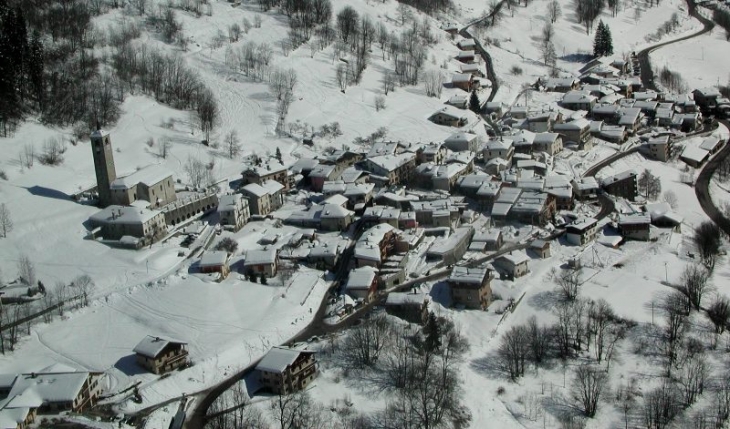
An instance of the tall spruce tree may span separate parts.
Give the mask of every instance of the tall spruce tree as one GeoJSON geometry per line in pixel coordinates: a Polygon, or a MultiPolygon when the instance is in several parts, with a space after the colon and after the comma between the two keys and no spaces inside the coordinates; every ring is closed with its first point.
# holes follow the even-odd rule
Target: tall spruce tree
{"type": "Polygon", "coordinates": [[[605,26],[602,20],[600,20],[597,29],[595,33],[594,44],[593,49],[594,47],[594,57],[600,57],[604,56],[605,48],[605,26]]]}
{"type": "Polygon", "coordinates": [[[604,43],[604,51],[603,55],[606,56],[612,55],[614,51],[613,48],[612,37],[611,33],[610,28],[607,24],[604,24],[604,37],[603,35],[604,43]]]}
{"type": "Polygon", "coordinates": [[[477,91],[472,91],[470,96],[469,103],[469,109],[474,112],[478,114],[481,112],[481,108],[480,101],[476,92],[477,91]]]}

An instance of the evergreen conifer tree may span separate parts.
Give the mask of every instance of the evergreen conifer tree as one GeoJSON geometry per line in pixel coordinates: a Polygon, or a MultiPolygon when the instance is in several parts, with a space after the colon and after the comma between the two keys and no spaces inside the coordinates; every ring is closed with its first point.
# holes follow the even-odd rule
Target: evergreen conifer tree
{"type": "Polygon", "coordinates": [[[604,56],[605,48],[605,26],[602,20],[600,20],[597,29],[595,33],[594,44],[594,57],[600,57],[604,56]]]}
{"type": "Polygon", "coordinates": [[[424,328],[425,339],[423,345],[424,349],[429,352],[433,352],[438,351],[441,347],[441,329],[438,320],[433,312],[429,312],[428,318],[426,324],[424,328]]]}
{"type": "Polygon", "coordinates": [[[277,147],[276,150],[275,154],[275,158],[281,163],[283,164],[282,157],[282,153],[279,147],[277,147]]]}
{"type": "Polygon", "coordinates": [[[478,114],[480,113],[481,109],[480,102],[477,94],[476,91],[472,91],[470,96],[469,103],[469,109],[474,112],[478,114]]]}
{"type": "Polygon", "coordinates": [[[612,37],[611,33],[610,28],[607,24],[604,24],[604,34],[603,38],[604,40],[604,44],[603,55],[606,56],[612,55],[614,51],[613,48],[612,37]]]}

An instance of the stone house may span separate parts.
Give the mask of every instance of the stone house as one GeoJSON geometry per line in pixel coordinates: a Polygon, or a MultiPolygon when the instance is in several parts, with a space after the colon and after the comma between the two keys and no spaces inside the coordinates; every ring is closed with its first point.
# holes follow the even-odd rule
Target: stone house
{"type": "Polygon", "coordinates": [[[528,263],[530,259],[524,251],[515,251],[505,255],[501,256],[495,260],[494,265],[505,271],[507,275],[511,280],[525,275],[529,272],[528,263]]]}
{"type": "Polygon", "coordinates": [[[111,182],[110,187],[112,204],[125,206],[130,205],[135,201],[142,200],[149,202],[150,207],[154,207],[159,208],[177,199],[172,174],[167,170],[158,166],[150,166],[139,170],[132,174],[122,178],[118,178],[111,182]]]}
{"type": "Polygon", "coordinates": [[[570,243],[575,245],[582,246],[594,240],[598,232],[598,227],[597,220],[593,218],[586,218],[582,219],[578,219],[566,226],[566,240],[570,243]]]}
{"type": "Polygon", "coordinates": [[[228,263],[228,255],[226,251],[205,251],[202,256],[198,266],[201,273],[221,273],[221,278],[225,278],[228,274],[230,270],[228,263]]]}
{"type": "Polygon", "coordinates": [[[602,188],[608,193],[612,195],[625,198],[632,201],[638,196],[638,176],[635,170],[628,170],[621,173],[602,179],[601,184],[602,188]]]}
{"type": "Polygon", "coordinates": [[[242,174],[243,185],[252,184],[257,184],[262,185],[265,181],[270,180],[276,181],[283,185],[285,190],[288,190],[289,183],[288,178],[288,169],[283,165],[277,161],[269,160],[258,166],[252,166],[243,171],[242,174]]]}
{"type": "Polygon", "coordinates": [[[366,302],[371,301],[375,296],[378,286],[378,270],[371,266],[364,266],[350,271],[345,288],[346,293],[354,299],[361,299],[366,302]]]}
{"type": "Polygon", "coordinates": [[[218,207],[219,221],[222,226],[230,226],[233,230],[237,231],[247,223],[250,217],[249,201],[240,194],[235,194],[231,195],[224,195],[220,197],[218,207]]]}
{"type": "Polygon", "coordinates": [[[270,278],[276,276],[278,265],[278,250],[273,248],[272,249],[254,250],[250,250],[246,252],[243,268],[246,275],[263,275],[270,278]]]}
{"type": "Polygon", "coordinates": [[[459,266],[454,266],[447,280],[451,294],[452,304],[471,309],[478,309],[485,310],[491,302],[492,295],[491,284],[493,277],[491,270],[487,268],[471,268],[459,266]]]}
{"type": "Polygon", "coordinates": [[[651,224],[651,216],[647,213],[636,213],[638,214],[623,215],[619,216],[619,220],[618,223],[620,232],[623,237],[631,239],[647,241],[651,238],[650,230],[651,224]]]}
{"type": "Polygon", "coordinates": [[[146,208],[145,205],[125,206],[110,205],[96,213],[89,218],[89,222],[93,229],[98,229],[104,239],[111,240],[119,240],[123,237],[127,236],[141,239],[145,243],[150,243],[162,238],[167,231],[165,217],[162,211],[146,208]]]}

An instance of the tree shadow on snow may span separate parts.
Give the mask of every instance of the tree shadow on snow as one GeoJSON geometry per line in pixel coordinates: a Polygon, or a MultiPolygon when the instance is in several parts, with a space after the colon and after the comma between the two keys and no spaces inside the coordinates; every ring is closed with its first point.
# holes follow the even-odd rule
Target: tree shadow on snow
{"type": "Polygon", "coordinates": [[[499,365],[500,360],[496,353],[490,353],[483,357],[475,359],[470,362],[470,367],[481,375],[491,379],[503,379],[508,378],[506,371],[499,365]]]}
{"type": "Polygon", "coordinates": [[[528,304],[532,307],[542,310],[549,311],[557,307],[562,301],[560,295],[557,291],[550,290],[544,291],[531,295],[528,299],[528,304]]]}
{"type": "Polygon", "coordinates": [[[114,367],[123,373],[128,376],[133,376],[148,373],[147,371],[137,364],[136,359],[136,355],[128,355],[119,359],[114,365],[114,367]]]}

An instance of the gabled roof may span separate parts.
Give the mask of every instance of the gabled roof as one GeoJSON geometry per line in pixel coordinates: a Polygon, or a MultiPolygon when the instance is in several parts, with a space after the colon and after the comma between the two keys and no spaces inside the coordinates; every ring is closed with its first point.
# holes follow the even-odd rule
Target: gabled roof
{"type": "Polygon", "coordinates": [[[514,251],[502,256],[498,259],[505,261],[514,266],[516,266],[523,263],[527,263],[531,258],[523,251],[514,251]]]}
{"type": "Polygon", "coordinates": [[[486,268],[471,268],[460,266],[454,266],[447,282],[458,283],[464,283],[480,285],[484,282],[490,271],[486,268]]]}
{"type": "Polygon", "coordinates": [[[205,251],[199,263],[199,267],[216,267],[225,265],[228,259],[228,255],[226,251],[205,251]]]}
{"type": "Polygon", "coordinates": [[[246,256],[244,262],[244,267],[253,265],[270,264],[275,264],[276,262],[277,253],[276,249],[272,249],[256,250],[250,250],[246,252],[246,256]]]}
{"type": "Polygon", "coordinates": [[[369,289],[375,279],[378,271],[375,267],[365,266],[350,271],[345,288],[346,290],[361,289],[369,289]]]}
{"type": "Polygon", "coordinates": [[[143,168],[125,177],[116,179],[109,185],[113,189],[129,189],[140,183],[149,187],[154,185],[168,178],[172,178],[172,173],[167,169],[159,165],[151,165],[143,168]]]}
{"type": "Polygon", "coordinates": [[[273,347],[261,360],[256,367],[256,370],[261,371],[280,373],[284,372],[288,366],[294,363],[301,354],[313,354],[313,351],[292,349],[281,347],[273,347]]]}
{"type": "Polygon", "coordinates": [[[155,359],[169,344],[178,344],[183,345],[188,344],[185,342],[175,341],[156,336],[148,335],[138,343],[133,350],[136,354],[155,359]]]}

